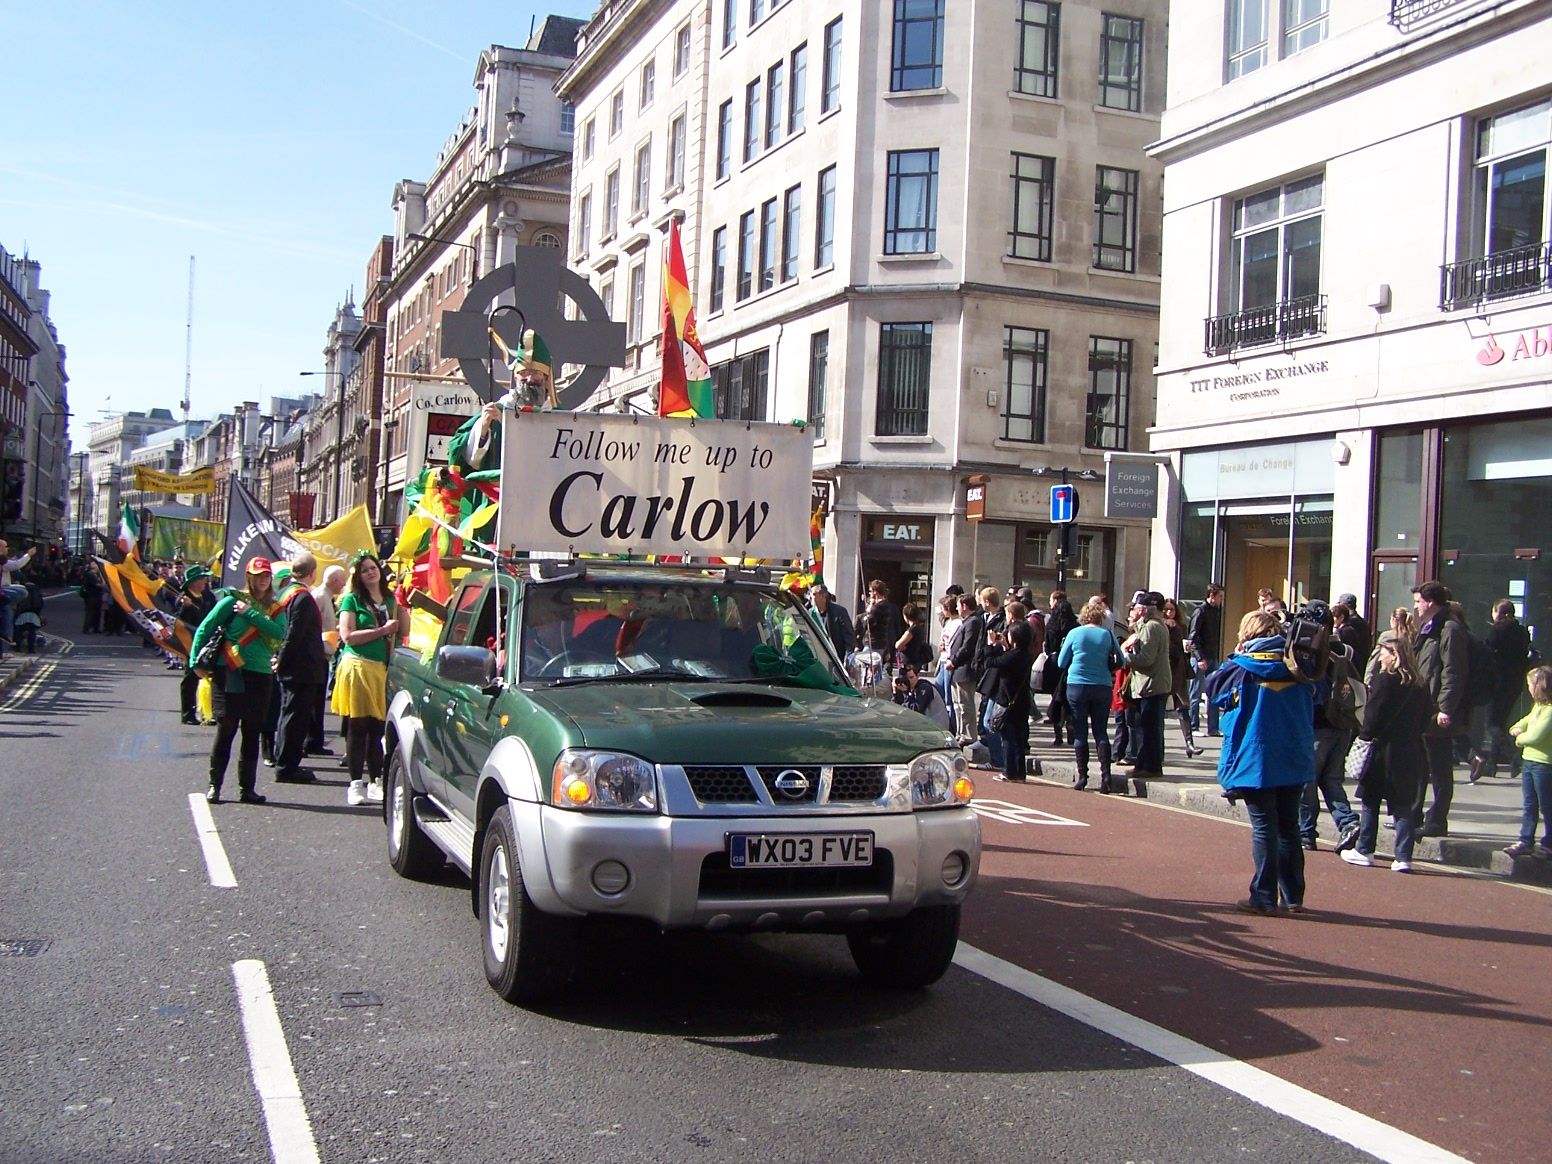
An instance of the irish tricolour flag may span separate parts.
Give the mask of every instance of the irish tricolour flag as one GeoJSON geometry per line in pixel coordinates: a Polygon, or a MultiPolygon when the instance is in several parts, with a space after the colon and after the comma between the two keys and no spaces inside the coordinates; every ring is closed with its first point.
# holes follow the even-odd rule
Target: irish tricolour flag
{"type": "Polygon", "coordinates": [[[138,544],[140,536],[140,526],[133,508],[127,503],[123,506],[117,542],[119,548],[127,557],[138,558],[138,544]]]}

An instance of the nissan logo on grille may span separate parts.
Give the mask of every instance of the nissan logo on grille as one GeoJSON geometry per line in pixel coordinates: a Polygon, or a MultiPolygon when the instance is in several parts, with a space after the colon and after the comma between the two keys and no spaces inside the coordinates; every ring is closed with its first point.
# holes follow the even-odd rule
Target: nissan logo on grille
{"type": "Polygon", "coordinates": [[[802,798],[810,788],[810,779],[800,771],[789,769],[779,773],[772,782],[772,786],[775,790],[788,799],[797,800],[802,798]]]}

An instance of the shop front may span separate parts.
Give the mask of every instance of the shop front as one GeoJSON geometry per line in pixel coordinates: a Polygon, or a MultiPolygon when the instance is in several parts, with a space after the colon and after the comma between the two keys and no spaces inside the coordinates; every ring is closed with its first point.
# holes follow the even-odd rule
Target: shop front
{"type": "Polygon", "coordinates": [[[882,580],[888,587],[891,600],[902,606],[908,602],[916,602],[930,618],[933,613],[933,562],[936,520],[932,515],[892,515],[864,516],[861,549],[862,583],[864,590],[873,580],[882,580]]]}
{"type": "Polygon", "coordinates": [[[1237,614],[1254,608],[1261,588],[1269,589],[1293,607],[1312,598],[1330,599],[1335,511],[1332,438],[1328,435],[1299,441],[1187,452],[1182,455],[1180,473],[1182,498],[1177,592],[1185,598],[1203,597],[1209,582],[1221,580],[1226,590],[1226,609],[1237,614]]]}

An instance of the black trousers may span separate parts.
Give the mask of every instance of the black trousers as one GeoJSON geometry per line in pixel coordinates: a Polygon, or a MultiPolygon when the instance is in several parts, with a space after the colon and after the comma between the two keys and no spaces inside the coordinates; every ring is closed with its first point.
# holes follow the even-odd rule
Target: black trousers
{"type": "Polygon", "coordinates": [[[1449,812],[1453,798],[1454,772],[1454,737],[1425,734],[1423,741],[1427,755],[1429,772],[1427,783],[1420,783],[1415,804],[1416,810],[1421,814],[1430,786],[1433,794],[1433,802],[1420,817],[1424,829],[1447,829],[1449,812]]]}
{"type": "Polygon", "coordinates": [[[304,758],[309,740],[322,736],[321,714],[323,683],[306,683],[282,680],[280,685],[278,732],[276,742],[276,771],[283,773],[296,769],[304,758]]]}
{"type": "Polygon", "coordinates": [[[255,790],[259,757],[260,737],[269,708],[274,677],[267,673],[244,671],[241,676],[242,691],[228,691],[222,686],[214,691],[213,702],[218,724],[210,760],[210,784],[219,789],[223,781],[234,739],[241,734],[238,773],[240,789],[247,791],[255,790]]]}
{"type": "Polygon", "coordinates": [[[196,703],[198,686],[201,676],[191,668],[186,667],[180,681],[180,710],[182,717],[187,718],[195,717],[197,710],[196,703]]]}

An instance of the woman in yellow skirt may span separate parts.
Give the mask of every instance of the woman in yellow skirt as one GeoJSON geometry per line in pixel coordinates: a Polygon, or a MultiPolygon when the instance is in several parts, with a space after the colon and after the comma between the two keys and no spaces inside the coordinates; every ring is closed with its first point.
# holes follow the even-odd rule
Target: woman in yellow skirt
{"type": "Polygon", "coordinates": [[[346,802],[353,806],[382,801],[383,736],[387,702],[387,665],[395,640],[408,632],[407,612],[400,608],[387,589],[379,560],[371,553],[361,553],[352,563],[347,590],[338,607],[340,658],[333,691],[332,709],[348,721],[347,762],[350,778],[346,802]]]}

